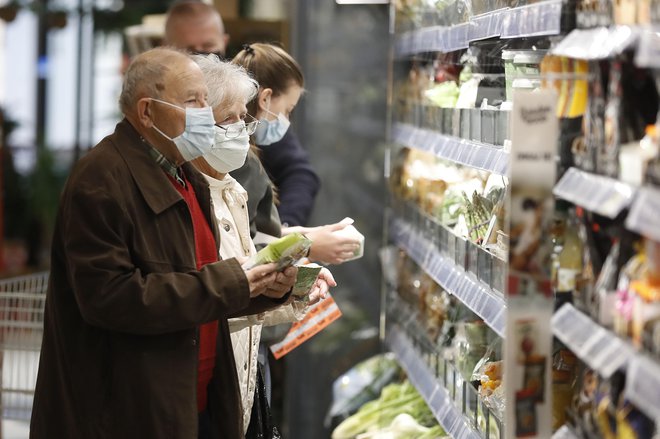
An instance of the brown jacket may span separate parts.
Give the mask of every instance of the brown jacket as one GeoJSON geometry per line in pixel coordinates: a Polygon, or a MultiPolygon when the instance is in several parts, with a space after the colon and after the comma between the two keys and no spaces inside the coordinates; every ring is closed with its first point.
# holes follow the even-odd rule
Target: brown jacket
{"type": "MultiPolygon", "coordinates": [[[[31,421],[30,438],[95,439],[196,438],[198,420],[196,400],[198,325],[216,319],[220,321],[214,379],[209,388],[209,410],[213,421],[213,438],[243,438],[240,396],[226,317],[233,315],[253,314],[278,304],[265,298],[250,300],[248,283],[243,271],[234,259],[208,265],[197,272],[192,221],[184,201],[151,156],[135,129],[125,120],[118,124],[114,133],[103,140],[75,165],[61,197],[52,246],[51,273],[45,313],[45,329],[31,421]]],[[[217,232],[206,181],[191,165],[184,165],[184,171],[194,188],[212,230],[217,232]]]]}

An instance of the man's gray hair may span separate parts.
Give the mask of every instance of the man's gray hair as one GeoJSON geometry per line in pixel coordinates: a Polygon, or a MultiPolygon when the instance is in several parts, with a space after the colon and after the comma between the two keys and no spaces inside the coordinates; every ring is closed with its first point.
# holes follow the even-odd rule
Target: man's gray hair
{"type": "Polygon", "coordinates": [[[137,56],[130,64],[125,74],[121,94],[119,100],[120,109],[124,115],[128,114],[135,111],[135,106],[138,100],[145,97],[159,98],[165,87],[164,80],[165,76],[169,69],[168,67],[174,60],[180,60],[182,56],[190,58],[185,52],[171,48],[161,47],[152,49],[137,56]]]}
{"type": "Polygon", "coordinates": [[[258,84],[243,67],[233,64],[228,61],[223,61],[216,55],[213,54],[209,55],[196,55],[192,56],[193,60],[198,64],[203,73],[208,90],[208,96],[207,101],[210,106],[214,108],[221,105],[224,107],[232,105],[239,100],[247,103],[256,97],[259,88],[258,84]]]}

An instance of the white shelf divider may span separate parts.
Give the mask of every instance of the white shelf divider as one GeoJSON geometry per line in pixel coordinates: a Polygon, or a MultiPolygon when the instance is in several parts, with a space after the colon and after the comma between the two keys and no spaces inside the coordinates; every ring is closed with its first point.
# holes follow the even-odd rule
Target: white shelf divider
{"type": "Polygon", "coordinates": [[[501,337],[505,335],[506,305],[505,299],[490,288],[468,274],[462,267],[458,267],[453,260],[446,257],[431,243],[422,236],[409,225],[398,219],[393,219],[392,224],[392,236],[395,242],[408,253],[411,257],[432,279],[483,319],[485,323],[501,337]]]}
{"type": "Polygon", "coordinates": [[[393,130],[393,137],[394,141],[404,146],[409,146],[435,154],[439,158],[470,167],[487,171],[500,175],[507,175],[509,159],[509,153],[502,147],[458,138],[427,129],[420,128],[404,123],[396,123],[393,130]]]}
{"type": "Polygon", "coordinates": [[[632,361],[636,354],[632,345],[615,334],[607,330],[570,304],[566,304],[555,313],[552,319],[553,333],[582,360],[591,368],[597,371],[602,377],[609,378],[618,369],[626,366],[632,361]]]}
{"type": "Polygon", "coordinates": [[[427,367],[405,335],[395,326],[387,334],[386,341],[396,356],[399,362],[406,372],[411,383],[417,388],[438,421],[448,434],[455,438],[470,439],[480,439],[479,433],[471,427],[468,420],[464,417],[459,408],[455,405],[446,388],[441,385],[431,370],[427,367]]]}
{"type": "Polygon", "coordinates": [[[591,211],[610,218],[615,218],[621,211],[629,206],[634,198],[636,189],[632,186],[615,179],[582,171],[576,168],[570,168],[562,177],[552,192],[558,197],[564,199],[591,211]]]}
{"type": "Polygon", "coordinates": [[[652,239],[656,241],[660,241],[660,190],[650,187],[643,187],[639,189],[626,220],[626,227],[631,230],[652,239]]]}

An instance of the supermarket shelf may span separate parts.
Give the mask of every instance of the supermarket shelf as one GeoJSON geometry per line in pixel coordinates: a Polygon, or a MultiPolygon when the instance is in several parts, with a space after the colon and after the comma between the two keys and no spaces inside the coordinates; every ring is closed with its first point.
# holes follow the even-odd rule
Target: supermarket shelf
{"type": "Polygon", "coordinates": [[[442,134],[431,130],[419,128],[405,123],[396,123],[393,130],[393,140],[405,146],[410,146],[433,153],[438,157],[452,162],[487,171],[500,175],[507,175],[509,159],[509,153],[501,147],[458,138],[442,134]]]}
{"type": "Polygon", "coordinates": [[[660,363],[635,350],[629,342],[604,328],[570,304],[566,304],[554,314],[552,321],[553,333],[583,361],[602,376],[608,380],[617,369],[626,368],[627,373],[625,395],[641,410],[652,419],[660,419],[660,363]]]}
{"type": "Polygon", "coordinates": [[[503,38],[517,38],[560,34],[561,25],[562,0],[547,0],[520,7],[500,9],[471,17],[469,22],[448,26],[433,26],[403,33],[395,40],[395,53],[398,57],[402,57],[425,52],[450,52],[467,48],[470,42],[483,39],[501,36],[503,38]]]}
{"type": "Polygon", "coordinates": [[[638,191],[629,213],[626,219],[626,228],[660,242],[660,190],[649,187],[641,187],[638,191]]]}
{"type": "Polygon", "coordinates": [[[611,27],[601,27],[590,29],[576,29],[572,31],[552,50],[552,54],[576,59],[591,60],[607,59],[620,54],[637,43],[642,30],[638,27],[628,26],[613,26],[611,27]]]}
{"type": "Polygon", "coordinates": [[[643,68],[660,68],[660,26],[636,26],[618,25],[607,27],[600,27],[589,29],[576,29],[572,31],[552,49],[551,54],[577,59],[590,60],[596,60],[612,58],[629,49],[636,49],[635,61],[636,65],[643,68]]]}
{"type": "Polygon", "coordinates": [[[558,197],[564,199],[591,211],[610,218],[614,218],[631,203],[635,194],[635,188],[623,182],[607,177],[593,174],[571,167],[562,177],[552,192],[558,197]]]}
{"type": "Polygon", "coordinates": [[[505,330],[506,306],[505,299],[490,288],[471,276],[461,267],[457,266],[454,260],[442,254],[435,245],[431,243],[418,233],[411,226],[395,218],[392,222],[392,231],[391,235],[394,241],[408,253],[413,260],[428,273],[431,278],[483,319],[486,324],[500,336],[504,338],[505,330]]]}
{"type": "Polygon", "coordinates": [[[553,333],[568,347],[591,368],[597,371],[601,376],[608,378],[618,369],[629,364],[635,355],[635,350],[630,344],[613,333],[607,330],[570,304],[566,304],[555,313],[552,319],[553,333]]]}
{"type": "Polygon", "coordinates": [[[454,403],[447,390],[438,381],[433,373],[424,363],[404,334],[395,327],[387,335],[386,341],[396,356],[399,362],[406,372],[411,383],[417,388],[438,421],[448,434],[455,438],[480,439],[480,435],[470,426],[469,422],[454,403]]]}

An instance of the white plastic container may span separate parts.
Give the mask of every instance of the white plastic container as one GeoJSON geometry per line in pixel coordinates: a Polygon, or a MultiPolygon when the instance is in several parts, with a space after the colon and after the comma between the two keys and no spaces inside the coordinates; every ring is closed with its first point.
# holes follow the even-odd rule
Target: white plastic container
{"type": "Polygon", "coordinates": [[[351,238],[359,240],[359,248],[355,250],[354,255],[345,261],[355,260],[363,257],[365,240],[364,236],[352,225],[353,221],[352,219],[347,217],[342,220],[341,223],[348,223],[349,225],[342,229],[332,232],[333,233],[346,238],[351,238]]]}

